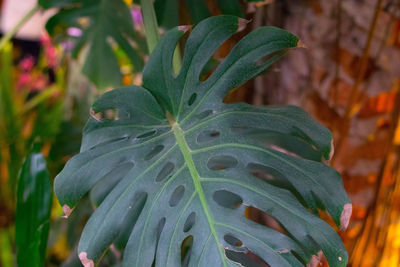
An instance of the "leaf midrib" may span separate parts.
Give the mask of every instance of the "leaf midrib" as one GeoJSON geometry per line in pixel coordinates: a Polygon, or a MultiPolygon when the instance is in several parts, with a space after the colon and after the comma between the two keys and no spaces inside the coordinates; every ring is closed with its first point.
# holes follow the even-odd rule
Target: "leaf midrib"
{"type": "Polygon", "coordinates": [[[172,125],[172,129],[179,147],[181,151],[190,173],[195,187],[195,190],[199,197],[201,205],[205,214],[212,234],[217,244],[218,249],[221,259],[223,263],[224,267],[228,267],[227,266],[225,259],[224,253],[221,248],[220,243],[215,227],[215,223],[211,215],[205,196],[200,180],[201,180],[192,157],[192,152],[187,143],[184,136],[184,132],[176,121],[172,125]]]}

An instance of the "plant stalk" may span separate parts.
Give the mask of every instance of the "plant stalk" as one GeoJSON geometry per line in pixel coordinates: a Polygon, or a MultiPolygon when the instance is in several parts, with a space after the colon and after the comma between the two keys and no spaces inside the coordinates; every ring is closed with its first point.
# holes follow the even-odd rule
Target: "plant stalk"
{"type": "MultiPolygon", "coordinates": [[[[153,0],[141,0],[141,9],[143,20],[146,35],[146,39],[149,51],[149,55],[153,51],[157,44],[160,38],[158,30],[158,25],[153,3],[153,0]]],[[[179,47],[179,43],[175,50],[173,58],[173,65],[174,73],[177,74],[181,67],[181,55],[179,47]]]]}
{"type": "Polygon", "coordinates": [[[14,27],[1,38],[0,43],[0,49],[2,49],[5,45],[5,44],[9,42],[14,35],[18,32],[23,25],[33,17],[33,16],[40,8],[39,4],[36,4],[32,9],[28,11],[25,15],[14,27]]]}
{"type": "Polygon", "coordinates": [[[153,51],[157,44],[160,38],[159,36],[158,27],[157,21],[153,4],[153,0],[141,0],[141,9],[143,20],[146,37],[146,39],[150,55],[152,51],[153,51]]]}

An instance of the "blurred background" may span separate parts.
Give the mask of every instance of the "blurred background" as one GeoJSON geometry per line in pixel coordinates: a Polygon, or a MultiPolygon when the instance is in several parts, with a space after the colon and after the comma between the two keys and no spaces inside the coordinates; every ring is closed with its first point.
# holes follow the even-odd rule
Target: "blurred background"
{"type": "MultiPolygon", "coordinates": [[[[383,266],[396,267],[400,265],[400,0],[268,0],[264,1],[226,0],[155,0],[155,8],[161,34],[170,28],[178,25],[195,24],[206,17],[221,14],[234,14],[250,21],[246,29],[227,41],[214,55],[207,70],[209,75],[241,37],[253,29],[266,25],[279,26],[299,36],[304,47],[292,51],[268,72],[238,88],[226,98],[226,102],[243,101],[257,105],[291,104],[301,106],[334,133],[335,153],[329,164],[341,172],[345,186],[353,204],[353,213],[348,230],[340,234],[350,254],[349,266],[383,266]]],[[[44,260],[42,266],[82,266],[74,252],[83,226],[93,209],[88,199],[84,199],[68,220],[62,218],[63,212],[55,197],[51,200],[51,183],[68,159],[79,151],[82,130],[89,113],[91,103],[106,90],[124,85],[141,84],[141,71],[148,56],[140,7],[135,0],[39,0],[0,0],[2,37],[0,46],[0,266],[9,267],[17,265],[16,252],[23,239],[15,235],[15,227],[34,227],[24,225],[16,207],[24,209],[22,214],[35,214],[32,207],[25,204],[24,192],[31,197],[37,197],[28,182],[31,176],[40,175],[40,189],[48,191],[47,199],[42,199],[44,214],[40,219],[49,226],[48,242],[46,231],[38,238],[44,260]],[[48,169],[42,167],[45,159],[48,169]],[[43,155],[43,159],[34,155],[43,155]]],[[[117,266],[121,255],[111,249],[99,266],[117,266]]],[[[180,46],[182,55],[185,40],[181,40],[180,46]]]]}

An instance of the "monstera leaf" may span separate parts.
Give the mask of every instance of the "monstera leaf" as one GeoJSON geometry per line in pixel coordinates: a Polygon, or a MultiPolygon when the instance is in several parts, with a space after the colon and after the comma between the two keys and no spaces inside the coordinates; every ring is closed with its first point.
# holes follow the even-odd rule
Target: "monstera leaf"
{"type": "Polygon", "coordinates": [[[232,16],[210,17],[197,25],[187,39],[181,71],[175,76],[172,66],[173,53],[179,39],[189,27],[177,27],[167,32],[150,57],[143,74],[143,87],[131,86],[110,91],[99,98],[93,105],[92,116],[86,125],[80,153],[72,158],[55,180],[55,192],[67,215],[85,194],[90,191],[90,197],[98,206],[84,228],[78,250],[81,261],[86,266],[94,266],[111,244],[118,249],[124,249],[123,266],[235,266],[246,265],[256,255],[271,266],[303,266],[321,250],[332,266],[346,266],[348,256],[340,238],[330,226],[315,215],[319,209],[327,211],[339,227],[346,228],[351,211],[351,205],[343,187],[340,175],[320,161],[330,157],[332,136],[328,130],[314,121],[301,109],[294,107],[256,107],[246,104],[224,104],[223,99],[228,92],[260,73],[285,54],[289,49],[297,46],[298,39],[286,31],[273,27],[261,27],[244,37],[206,80],[200,81],[199,76],[203,68],[218,47],[244,25],[242,20],[232,16]],[[249,207],[263,211],[281,226],[276,227],[259,224],[246,215],[249,207]]]}
{"type": "Polygon", "coordinates": [[[83,68],[83,72],[98,88],[105,88],[109,86],[120,86],[122,83],[122,77],[117,59],[113,51],[114,43],[123,51],[133,64],[136,71],[141,71],[143,67],[143,55],[144,41],[134,30],[132,17],[128,6],[121,0],[38,0],[43,8],[59,8],[58,12],[47,21],[46,28],[50,34],[65,33],[68,27],[80,28],[83,31],[74,48],[74,54],[77,55],[82,49],[84,45],[88,45],[87,54],[85,57],[83,68]],[[138,45],[142,49],[137,49],[138,45]]]}

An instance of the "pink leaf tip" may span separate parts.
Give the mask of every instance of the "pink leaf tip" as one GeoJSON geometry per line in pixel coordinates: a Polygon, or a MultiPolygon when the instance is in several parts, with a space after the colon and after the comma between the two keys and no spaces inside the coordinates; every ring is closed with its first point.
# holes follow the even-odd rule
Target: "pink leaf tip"
{"type": "Polygon", "coordinates": [[[90,108],[90,116],[96,120],[100,122],[101,120],[101,116],[100,115],[96,115],[96,114],[92,108],[90,108]]]}
{"type": "Polygon", "coordinates": [[[186,32],[191,29],[192,26],[190,25],[180,25],[179,27],[178,25],[178,30],[185,32],[186,32]]]}
{"type": "Polygon", "coordinates": [[[65,205],[67,204],[63,205],[62,209],[63,209],[65,215],[62,217],[67,218],[68,218],[71,213],[72,213],[72,209],[67,205],[65,205]]]}
{"type": "Polygon", "coordinates": [[[79,258],[84,267],[94,267],[94,263],[93,260],[88,259],[87,257],[87,253],[86,252],[82,252],[79,254],[79,258]]]}
{"type": "Polygon", "coordinates": [[[348,203],[344,205],[343,210],[340,217],[340,230],[343,231],[347,229],[350,219],[352,212],[352,204],[350,203],[348,203]]]}
{"type": "Polygon", "coordinates": [[[238,18],[238,27],[237,32],[239,32],[245,29],[247,25],[250,21],[251,20],[247,20],[242,18],[238,18]]]}
{"type": "Polygon", "coordinates": [[[331,141],[331,147],[329,156],[329,160],[331,160],[334,154],[334,149],[333,138],[331,141]]]}

